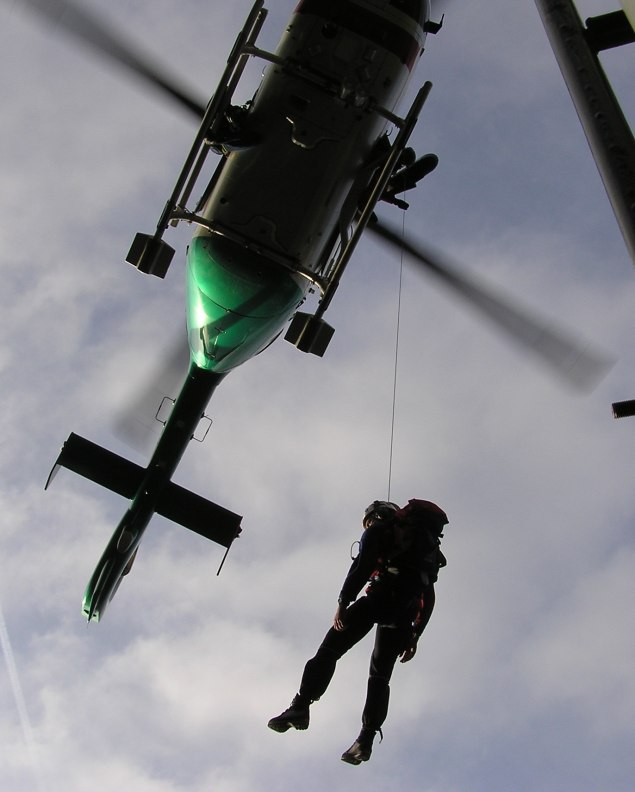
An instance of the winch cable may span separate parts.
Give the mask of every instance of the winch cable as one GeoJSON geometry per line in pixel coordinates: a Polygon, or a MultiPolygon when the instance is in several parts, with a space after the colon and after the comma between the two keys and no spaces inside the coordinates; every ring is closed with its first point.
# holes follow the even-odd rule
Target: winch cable
{"type": "MultiPolygon", "coordinates": [[[[398,286],[397,313],[395,347],[394,362],[393,385],[390,440],[388,479],[388,489],[387,500],[390,501],[391,496],[392,478],[395,426],[396,404],[398,373],[399,351],[402,295],[403,274],[404,260],[404,251],[402,246],[400,253],[400,264],[398,286]]],[[[405,210],[402,213],[402,235],[405,235],[405,210]]]]}

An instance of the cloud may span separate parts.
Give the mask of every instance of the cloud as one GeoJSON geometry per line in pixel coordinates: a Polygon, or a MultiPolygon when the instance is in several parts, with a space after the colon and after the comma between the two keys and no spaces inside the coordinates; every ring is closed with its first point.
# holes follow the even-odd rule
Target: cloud
{"type": "MultiPolygon", "coordinates": [[[[125,507],[123,499],[63,470],[46,494],[42,486],[63,440],[72,430],[142,463],[112,432],[113,418],[182,326],[182,266],[187,233],[173,235],[178,254],[165,282],[143,277],[122,262],[134,232],[152,230],[190,143],[193,128],[148,93],[36,26],[9,4],[1,8],[3,56],[2,187],[0,370],[2,393],[0,597],[33,735],[34,760],[25,742],[6,669],[0,673],[2,785],[18,792],[98,789],[179,792],[348,788],[361,781],[369,792],[395,787],[439,791],[631,788],[633,773],[632,619],[633,419],[612,420],[610,402],[632,397],[632,269],[534,8],[501,3],[448,10],[444,30],[429,41],[417,78],[435,83],[413,141],[418,152],[438,151],[442,162],[410,200],[405,229],[448,251],[463,267],[580,333],[618,360],[592,395],[573,395],[404,261],[392,466],[389,482],[399,261],[364,239],[327,316],[337,330],[325,359],[311,358],[281,341],[223,381],[208,409],[215,422],[204,444],[191,444],[175,477],[179,483],[244,515],[244,530],[217,579],[222,550],[157,517],[151,523],[131,575],[124,581],[102,623],[85,627],[79,609],[84,586],[125,507]],[[273,734],[265,722],[289,704],[303,668],[328,627],[365,504],[388,493],[396,500],[430,496],[451,516],[443,543],[449,562],[438,584],[438,605],[415,660],[395,671],[389,720],[369,766],[351,768],[338,760],[358,730],[370,645],[367,640],[343,660],[306,733],[273,734]]],[[[249,4],[157,3],[113,2],[104,11],[206,91],[210,91],[249,4]]],[[[273,47],[292,3],[273,6],[263,40],[273,47]]],[[[632,66],[611,60],[625,105],[632,106],[632,66]]],[[[607,2],[578,3],[586,14],[615,9],[607,2]]]]}

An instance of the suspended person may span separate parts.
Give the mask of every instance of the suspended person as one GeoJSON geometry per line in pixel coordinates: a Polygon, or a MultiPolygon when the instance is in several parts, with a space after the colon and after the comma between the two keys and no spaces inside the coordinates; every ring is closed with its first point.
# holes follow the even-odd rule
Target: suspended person
{"type": "Polygon", "coordinates": [[[397,659],[407,663],[415,656],[418,641],[430,618],[435,602],[434,586],[439,568],[447,564],[439,546],[443,528],[448,522],[445,512],[430,501],[413,499],[402,509],[392,502],[374,501],[365,511],[359,553],[352,564],[341,589],[333,623],[314,657],[306,663],[299,690],[288,709],[268,722],[268,727],[278,732],[285,732],[291,728],[306,730],[310,724],[309,706],[324,694],[333,676],[337,661],[377,625],[374,648],[371,657],[366,699],[362,715],[362,729],[353,744],[340,758],[355,766],[370,758],[375,734],[380,733],[388,711],[390,679],[397,659]],[[361,588],[370,581],[363,596],[356,600],[361,588]]]}

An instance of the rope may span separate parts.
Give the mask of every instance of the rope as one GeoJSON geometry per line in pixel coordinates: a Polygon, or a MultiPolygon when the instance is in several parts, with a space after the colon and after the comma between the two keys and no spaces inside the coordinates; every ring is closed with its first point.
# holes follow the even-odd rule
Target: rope
{"type": "MultiPolygon", "coordinates": [[[[402,247],[400,254],[400,266],[398,290],[397,317],[394,363],[393,387],[391,425],[390,446],[389,456],[388,487],[388,491],[387,500],[390,501],[391,495],[395,426],[397,384],[400,332],[400,324],[403,276],[404,252],[402,247]]],[[[402,234],[405,235],[405,212],[402,213],[402,234]]]]}

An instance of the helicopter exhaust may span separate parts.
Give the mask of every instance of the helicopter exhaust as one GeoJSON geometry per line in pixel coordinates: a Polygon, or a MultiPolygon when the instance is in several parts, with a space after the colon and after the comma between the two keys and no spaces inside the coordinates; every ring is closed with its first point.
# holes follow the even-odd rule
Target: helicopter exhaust
{"type": "MultiPolygon", "coordinates": [[[[414,189],[421,180],[435,170],[439,161],[437,156],[433,154],[427,154],[396,170],[391,177],[380,200],[393,204],[405,210],[410,206],[404,201],[395,197],[399,194],[414,189]]],[[[406,151],[412,151],[407,148],[406,151]]]]}

